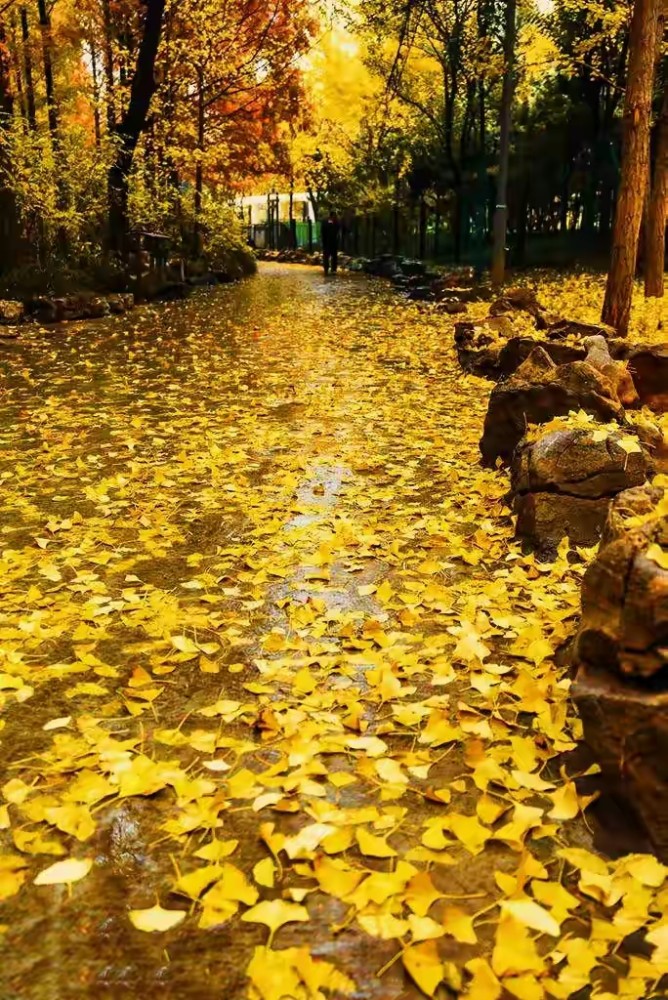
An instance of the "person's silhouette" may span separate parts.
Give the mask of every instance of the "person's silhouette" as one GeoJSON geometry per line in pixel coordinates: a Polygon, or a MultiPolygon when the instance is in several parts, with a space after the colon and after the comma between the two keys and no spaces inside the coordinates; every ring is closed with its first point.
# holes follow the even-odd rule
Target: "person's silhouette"
{"type": "Polygon", "coordinates": [[[330,269],[333,274],[337,273],[338,263],[338,256],[340,225],[336,212],[330,209],[328,216],[322,223],[321,230],[321,234],[323,257],[323,263],[325,275],[330,274],[330,269]]]}

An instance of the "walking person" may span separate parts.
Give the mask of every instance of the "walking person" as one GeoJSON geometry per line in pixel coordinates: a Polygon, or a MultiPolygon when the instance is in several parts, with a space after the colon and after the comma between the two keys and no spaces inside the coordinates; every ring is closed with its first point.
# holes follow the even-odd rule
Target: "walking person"
{"type": "Polygon", "coordinates": [[[328,216],[322,223],[321,228],[321,237],[323,256],[323,263],[325,275],[329,274],[331,269],[332,274],[336,274],[338,266],[338,255],[340,228],[340,224],[336,212],[330,208],[328,216]]]}

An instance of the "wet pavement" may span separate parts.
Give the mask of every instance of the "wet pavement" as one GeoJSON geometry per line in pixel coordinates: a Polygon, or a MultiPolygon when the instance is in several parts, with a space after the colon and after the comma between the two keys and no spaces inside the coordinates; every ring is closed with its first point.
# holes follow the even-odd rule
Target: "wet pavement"
{"type": "Polygon", "coordinates": [[[306,948],[356,983],[284,996],[349,995],[365,1000],[422,997],[400,959],[403,946],[437,937],[443,998],[464,990],[466,962],[492,950],[500,886],[531,854],[552,858],[546,843],[592,845],[589,830],[580,820],[561,826],[546,815],[495,840],[494,834],[520,809],[540,809],[538,769],[551,790],[567,779],[558,770],[577,742],[579,724],[566,709],[567,683],[551,657],[572,634],[583,560],[540,566],[513,546],[505,475],[479,469],[477,447],[490,385],[457,369],[450,318],[400,302],[386,285],[352,275],[326,280],[314,269],[265,265],[256,279],[118,318],[37,330],[1,347],[0,698],[3,702],[0,895],[4,895],[0,1000],[161,997],[177,1000],[283,996],[246,975],[255,948],[268,944],[268,926],[240,919],[254,900],[277,899],[306,906],[308,916],[276,930],[273,949],[306,948]],[[92,860],[90,874],[72,885],[34,886],[35,874],[65,856],[92,860]],[[133,926],[128,914],[156,904],[188,913],[175,930],[146,934],[133,926]],[[375,873],[407,872],[400,889],[360,902],[353,885],[375,873]],[[475,851],[467,834],[438,827],[447,813],[477,818],[489,835],[475,851]],[[227,863],[243,874],[245,888],[207,897],[227,863]],[[448,931],[448,906],[475,920],[475,934],[448,931]],[[214,863],[210,881],[184,891],[178,879],[214,863]],[[281,844],[315,823],[323,827],[301,848],[281,844]],[[196,856],[202,847],[229,842],[230,857],[196,856]],[[413,902],[427,872],[436,903],[413,902]],[[387,915],[398,921],[396,934],[379,932],[375,919],[387,915]],[[409,922],[428,913],[446,933],[409,922]]]}

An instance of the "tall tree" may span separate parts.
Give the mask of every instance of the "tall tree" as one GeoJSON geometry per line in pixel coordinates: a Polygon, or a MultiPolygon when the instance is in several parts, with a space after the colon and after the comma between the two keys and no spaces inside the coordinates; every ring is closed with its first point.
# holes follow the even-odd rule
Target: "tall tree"
{"type": "Polygon", "coordinates": [[[20,10],[23,58],[25,78],[26,101],[28,121],[29,125],[33,131],[36,127],[36,115],[35,94],[33,78],[31,43],[27,8],[23,5],[20,10]]]}
{"type": "Polygon", "coordinates": [[[39,22],[42,38],[44,77],[49,128],[55,146],[58,140],[58,113],[55,94],[53,63],[53,38],[50,11],[47,7],[46,0],[38,0],[38,6],[39,22]]]}
{"type": "Polygon", "coordinates": [[[492,283],[497,286],[503,283],[505,272],[506,245],[508,213],[507,207],[513,96],[514,90],[516,33],[516,0],[506,0],[506,20],[504,32],[504,52],[505,66],[502,91],[500,118],[499,169],[498,173],[496,204],[493,228],[493,247],[491,273],[492,283]]]}
{"type": "Polygon", "coordinates": [[[668,220],[668,67],[666,67],[666,76],[664,84],[662,106],[657,126],[656,151],[648,207],[646,232],[645,297],[663,297],[666,244],[666,227],[668,220]]]}
{"type": "Polygon", "coordinates": [[[130,99],[126,110],[115,130],[118,141],[118,150],[108,175],[109,203],[109,247],[115,253],[124,257],[128,250],[129,223],[128,206],[129,180],[138,143],[146,126],[150,104],[156,89],[155,66],[164,20],[166,0],[146,0],[143,30],[130,90],[130,99]]]}
{"type": "Polygon", "coordinates": [[[6,134],[9,129],[14,109],[11,81],[11,62],[7,44],[5,25],[0,20],[0,237],[0,271],[4,271],[16,263],[16,226],[17,222],[16,201],[8,182],[11,165],[6,134]]]}
{"type": "Polygon", "coordinates": [[[635,0],[629,40],[629,59],[623,125],[622,169],[613,230],[611,260],[602,315],[603,321],[614,327],[624,337],[629,327],[639,240],[648,170],[652,99],[656,60],[656,44],[661,0],[635,0]]]}

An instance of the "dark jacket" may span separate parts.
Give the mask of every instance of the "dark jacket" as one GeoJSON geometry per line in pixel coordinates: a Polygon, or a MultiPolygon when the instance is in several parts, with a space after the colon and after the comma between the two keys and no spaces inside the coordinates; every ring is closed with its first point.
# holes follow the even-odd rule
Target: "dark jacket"
{"type": "Polygon", "coordinates": [[[338,248],[340,228],[339,221],[330,217],[322,222],[321,230],[322,248],[325,253],[334,253],[338,248]]]}

